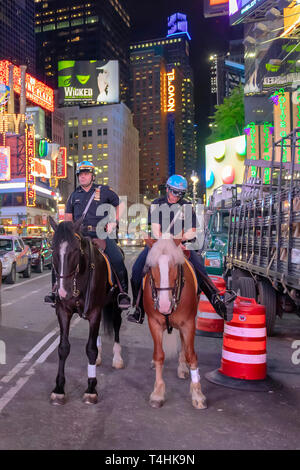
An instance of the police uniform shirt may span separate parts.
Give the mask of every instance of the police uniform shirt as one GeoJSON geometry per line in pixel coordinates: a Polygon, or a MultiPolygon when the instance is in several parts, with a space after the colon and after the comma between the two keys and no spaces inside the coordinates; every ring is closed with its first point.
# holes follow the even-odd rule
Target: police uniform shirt
{"type": "MultiPolygon", "coordinates": [[[[104,215],[98,216],[96,214],[98,206],[102,204],[110,204],[115,207],[116,207],[120,204],[119,197],[109,186],[105,185],[100,185],[93,184],[89,191],[87,192],[80,186],[71,194],[67,202],[66,209],[66,213],[71,213],[74,221],[78,220],[82,215],[93,193],[96,189],[100,187],[100,199],[99,201],[94,198],[90,205],[82,224],[84,227],[89,226],[96,227],[99,221],[101,221],[107,215],[106,211],[104,215]]],[[[91,232],[96,236],[96,231],[91,232]]]]}
{"type": "Polygon", "coordinates": [[[196,215],[191,202],[184,199],[179,200],[177,203],[170,203],[166,196],[155,199],[152,203],[148,213],[148,226],[151,227],[151,223],[159,223],[162,233],[169,231],[172,235],[176,235],[182,231],[186,232],[192,228],[196,228],[196,215]],[[174,223],[170,229],[169,227],[178,211],[180,211],[174,223]]]}

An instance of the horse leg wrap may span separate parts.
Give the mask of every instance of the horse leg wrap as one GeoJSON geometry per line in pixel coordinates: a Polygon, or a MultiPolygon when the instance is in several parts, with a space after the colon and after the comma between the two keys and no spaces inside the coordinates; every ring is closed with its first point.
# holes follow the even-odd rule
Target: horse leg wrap
{"type": "Polygon", "coordinates": [[[200,377],[199,370],[198,368],[196,369],[191,369],[190,371],[191,377],[191,379],[193,383],[197,383],[200,382],[200,377]]]}
{"type": "Polygon", "coordinates": [[[96,378],[96,365],[92,365],[88,364],[88,378],[96,378]]]}

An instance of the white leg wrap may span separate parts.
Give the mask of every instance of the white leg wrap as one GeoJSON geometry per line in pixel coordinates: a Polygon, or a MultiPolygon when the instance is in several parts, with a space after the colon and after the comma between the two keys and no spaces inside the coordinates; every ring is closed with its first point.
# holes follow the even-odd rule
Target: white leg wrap
{"type": "Polygon", "coordinates": [[[99,335],[97,338],[97,346],[98,348],[101,347],[101,338],[99,335]]]}
{"type": "Polygon", "coordinates": [[[198,368],[194,370],[191,369],[190,371],[191,375],[191,379],[193,383],[197,383],[200,382],[200,377],[199,370],[198,368]]]}
{"type": "Polygon", "coordinates": [[[88,378],[96,378],[96,365],[92,365],[88,364],[88,378]]]}

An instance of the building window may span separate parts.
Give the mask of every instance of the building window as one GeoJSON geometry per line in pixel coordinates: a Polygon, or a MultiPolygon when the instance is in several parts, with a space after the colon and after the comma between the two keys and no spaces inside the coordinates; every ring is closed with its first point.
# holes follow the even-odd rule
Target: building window
{"type": "Polygon", "coordinates": [[[82,132],[82,137],[87,137],[87,132],[88,131],[84,130],[82,132]]]}
{"type": "Polygon", "coordinates": [[[102,135],[102,129],[98,129],[97,131],[97,135],[100,136],[102,135]]]}
{"type": "Polygon", "coordinates": [[[88,130],[88,137],[92,137],[92,130],[88,130]]]}
{"type": "Polygon", "coordinates": [[[103,131],[103,135],[107,135],[107,128],[104,128],[103,131]]]}

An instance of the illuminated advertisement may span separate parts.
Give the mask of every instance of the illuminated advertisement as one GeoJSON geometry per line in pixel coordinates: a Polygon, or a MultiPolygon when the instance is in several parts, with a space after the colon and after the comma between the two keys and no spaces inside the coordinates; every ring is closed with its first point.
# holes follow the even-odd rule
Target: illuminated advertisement
{"type": "MultiPolygon", "coordinates": [[[[49,111],[54,112],[54,90],[43,83],[39,81],[32,76],[26,72],[25,80],[26,94],[26,98],[41,107],[49,111]]],[[[0,82],[8,86],[9,80],[9,68],[10,62],[3,59],[0,63],[0,82]]],[[[14,66],[13,74],[14,90],[17,94],[20,94],[21,88],[21,70],[18,66],[14,66]]]]}
{"type": "MultiPolygon", "coordinates": [[[[260,125],[260,155],[261,159],[268,161],[272,161],[272,153],[273,133],[274,129],[273,124],[268,122],[264,122],[263,125],[260,125]]],[[[271,174],[271,169],[267,167],[264,171],[264,184],[270,184],[271,174]]]]}
{"type": "Polygon", "coordinates": [[[25,115],[23,114],[18,114],[0,113],[0,133],[3,133],[12,132],[16,134],[20,134],[20,124],[25,122],[25,115]]]}
{"type": "Polygon", "coordinates": [[[208,201],[214,190],[216,188],[224,184],[240,184],[243,182],[244,168],[244,160],[246,156],[246,135],[237,137],[217,142],[205,146],[206,168],[206,200],[208,201]]]}
{"type": "Polygon", "coordinates": [[[7,103],[10,96],[10,88],[6,85],[2,83],[0,83],[0,106],[4,106],[7,103]]]}
{"type": "MultiPolygon", "coordinates": [[[[278,100],[274,101],[273,111],[274,121],[274,134],[275,142],[288,135],[291,131],[291,116],[290,97],[290,93],[283,90],[285,89],[281,89],[277,92],[278,100]]],[[[291,150],[287,145],[286,141],[283,141],[283,147],[276,147],[275,152],[275,161],[281,161],[281,153],[282,155],[282,161],[287,162],[291,161],[291,150]]]]}
{"type": "Polygon", "coordinates": [[[287,8],[284,8],[284,31],[281,35],[281,37],[287,37],[292,34],[295,29],[300,26],[300,5],[299,1],[295,0],[293,0],[287,8]]]}
{"type": "Polygon", "coordinates": [[[82,61],[64,60],[58,62],[58,79],[59,103],[65,105],[77,103],[115,103],[119,102],[119,63],[117,60],[103,61],[82,61]]]}
{"type": "Polygon", "coordinates": [[[172,69],[171,72],[167,73],[167,112],[174,112],[175,110],[175,87],[174,83],[175,79],[175,69],[172,69]]]}
{"type": "Polygon", "coordinates": [[[204,18],[219,16],[228,15],[229,9],[229,0],[204,0],[204,18]]]}
{"type": "MultiPolygon", "coordinates": [[[[295,91],[292,96],[293,110],[293,128],[300,128],[300,91],[295,91]]],[[[296,151],[296,157],[295,161],[296,163],[300,164],[300,146],[298,146],[295,151],[296,151]]],[[[297,137],[300,137],[300,132],[297,132],[297,137]]]]}
{"type": "Polygon", "coordinates": [[[266,0],[229,0],[229,9],[230,21],[230,25],[238,24],[240,22],[247,16],[251,14],[257,7],[262,5],[266,0]]]}
{"type": "Polygon", "coordinates": [[[41,177],[49,179],[51,178],[51,161],[49,160],[42,159],[38,158],[34,158],[33,157],[32,162],[31,174],[36,177],[41,177]]]}
{"type": "Polygon", "coordinates": [[[187,34],[188,37],[191,41],[191,38],[188,32],[188,28],[187,15],[180,13],[176,13],[168,17],[168,32],[167,37],[173,36],[179,34],[183,34],[183,33],[187,34]]]}
{"type": "Polygon", "coordinates": [[[10,151],[10,147],[6,147],[0,146],[0,181],[9,181],[11,178],[11,170],[10,151]]]}
{"type": "Polygon", "coordinates": [[[35,207],[36,205],[35,177],[33,173],[34,171],[35,149],[35,131],[33,125],[26,125],[25,134],[26,156],[26,185],[25,183],[26,191],[26,207],[35,207]]]}
{"type": "MultiPolygon", "coordinates": [[[[257,125],[253,122],[250,122],[244,130],[246,134],[247,154],[247,159],[249,159],[258,160],[260,155],[259,138],[259,126],[257,125]]],[[[251,175],[252,177],[256,177],[257,169],[255,166],[251,166],[251,175]]]]}
{"type": "Polygon", "coordinates": [[[55,178],[66,178],[67,176],[67,148],[65,147],[60,147],[59,150],[58,154],[54,162],[54,174],[55,178]]]}

